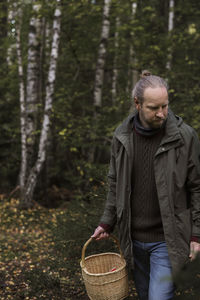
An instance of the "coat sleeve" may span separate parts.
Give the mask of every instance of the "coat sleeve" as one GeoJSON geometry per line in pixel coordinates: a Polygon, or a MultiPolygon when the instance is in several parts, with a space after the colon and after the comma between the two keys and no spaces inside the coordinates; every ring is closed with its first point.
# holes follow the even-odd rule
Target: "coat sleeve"
{"type": "Polygon", "coordinates": [[[200,144],[199,139],[195,131],[193,131],[192,140],[190,148],[190,154],[188,160],[188,167],[187,188],[188,192],[189,190],[190,197],[192,221],[192,236],[198,237],[199,239],[200,235],[200,144]]]}
{"type": "Polygon", "coordinates": [[[111,154],[109,170],[108,177],[108,191],[107,198],[105,206],[104,212],[100,221],[100,223],[103,223],[108,225],[113,229],[115,225],[116,221],[116,184],[117,180],[116,167],[115,155],[116,151],[116,141],[113,137],[111,149],[111,154]]]}

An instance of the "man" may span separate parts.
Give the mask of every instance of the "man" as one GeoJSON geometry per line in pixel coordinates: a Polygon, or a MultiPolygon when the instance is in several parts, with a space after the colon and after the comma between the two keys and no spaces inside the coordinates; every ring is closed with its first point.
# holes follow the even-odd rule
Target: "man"
{"type": "Polygon", "coordinates": [[[112,143],[110,167],[108,176],[109,180],[109,190],[105,209],[99,225],[92,236],[97,240],[108,237],[117,222],[118,225],[120,244],[128,266],[134,269],[134,278],[137,291],[141,300],[169,300],[173,298],[174,292],[174,286],[172,278],[189,259],[193,259],[200,250],[199,240],[200,236],[200,144],[196,133],[190,126],[186,125],[180,117],[174,115],[168,108],[168,91],[166,82],[160,77],[152,75],[148,72],[144,72],[133,91],[133,96],[137,112],[130,116],[116,129],[112,143]]]}

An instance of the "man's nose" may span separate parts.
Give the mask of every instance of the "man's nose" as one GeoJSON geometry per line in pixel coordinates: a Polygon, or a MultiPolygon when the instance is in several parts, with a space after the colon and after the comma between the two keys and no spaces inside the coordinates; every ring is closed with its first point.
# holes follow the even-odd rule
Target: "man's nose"
{"type": "Polygon", "coordinates": [[[162,110],[161,110],[156,113],[156,117],[163,119],[164,118],[164,114],[162,110]]]}

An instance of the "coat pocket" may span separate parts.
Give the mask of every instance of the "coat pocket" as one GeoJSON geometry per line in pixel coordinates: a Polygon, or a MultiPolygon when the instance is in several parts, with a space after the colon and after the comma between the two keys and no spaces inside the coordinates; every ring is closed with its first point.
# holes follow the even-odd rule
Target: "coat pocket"
{"type": "Polygon", "coordinates": [[[183,211],[178,213],[175,213],[176,228],[177,236],[177,244],[183,247],[184,247],[185,250],[189,247],[190,243],[192,229],[191,222],[191,213],[190,209],[187,209],[183,211]]]}

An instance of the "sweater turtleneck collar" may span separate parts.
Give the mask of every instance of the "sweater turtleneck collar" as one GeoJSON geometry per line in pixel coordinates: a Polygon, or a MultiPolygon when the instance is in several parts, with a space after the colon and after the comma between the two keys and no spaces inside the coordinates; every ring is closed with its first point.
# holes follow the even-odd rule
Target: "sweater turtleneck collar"
{"type": "Polygon", "coordinates": [[[133,125],[136,132],[144,136],[152,136],[156,134],[162,130],[165,126],[166,121],[164,122],[160,128],[155,129],[147,128],[143,127],[140,121],[139,117],[139,113],[137,111],[137,115],[136,113],[134,120],[134,124],[133,125]]]}

